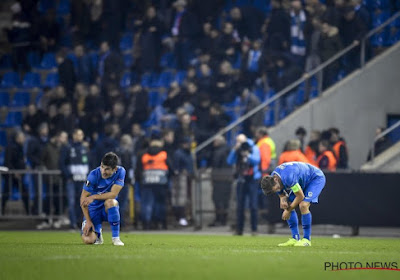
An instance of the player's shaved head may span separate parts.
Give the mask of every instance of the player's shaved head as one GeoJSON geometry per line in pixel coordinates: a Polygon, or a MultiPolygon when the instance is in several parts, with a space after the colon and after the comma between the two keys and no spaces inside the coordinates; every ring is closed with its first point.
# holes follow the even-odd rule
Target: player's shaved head
{"type": "Polygon", "coordinates": [[[246,135],[242,134],[239,134],[236,138],[236,142],[239,143],[243,143],[247,141],[247,139],[246,135]]]}
{"type": "Polygon", "coordinates": [[[97,237],[96,233],[94,231],[90,231],[88,235],[83,234],[81,235],[83,243],[86,244],[94,244],[95,240],[96,242],[97,237]]]}

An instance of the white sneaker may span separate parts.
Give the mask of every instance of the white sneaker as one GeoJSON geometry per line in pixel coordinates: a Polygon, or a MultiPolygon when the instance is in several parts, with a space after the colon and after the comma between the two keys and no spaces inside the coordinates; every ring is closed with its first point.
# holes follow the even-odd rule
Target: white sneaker
{"type": "Polygon", "coordinates": [[[53,227],[56,229],[60,229],[62,225],[62,222],[59,220],[58,220],[53,223],[53,227]]]}
{"type": "Polygon", "coordinates": [[[187,226],[188,224],[187,220],[185,218],[181,218],[179,221],[179,224],[182,226],[187,226]]]}
{"type": "Polygon", "coordinates": [[[49,229],[51,228],[51,224],[45,221],[40,224],[35,227],[39,230],[48,229],[49,229]]]}
{"type": "Polygon", "coordinates": [[[124,244],[120,239],[119,237],[115,237],[117,238],[112,238],[112,244],[116,246],[124,246],[124,244]]]}
{"type": "Polygon", "coordinates": [[[63,217],[62,219],[61,217],[60,223],[61,221],[61,225],[65,226],[69,226],[71,224],[69,218],[65,217],[63,217]]]}
{"type": "Polygon", "coordinates": [[[94,245],[102,245],[104,242],[102,234],[102,229],[100,229],[100,234],[99,236],[94,243],[94,245]]]}

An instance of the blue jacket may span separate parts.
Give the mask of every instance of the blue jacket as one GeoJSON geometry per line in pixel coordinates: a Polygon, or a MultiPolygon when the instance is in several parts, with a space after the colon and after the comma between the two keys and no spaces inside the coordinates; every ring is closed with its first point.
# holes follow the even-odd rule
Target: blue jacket
{"type": "MultiPolygon", "coordinates": [[[[248,162],[251,167],[253,167],[253,179],[257,179],[261,178],[262,175],[259,169],[260,159],[260,153],[259,148],[255,145],[253,140],[249,139],[247,141],[248,145],[249,144],[252,149],[252,151],[248,159],[248,162]]],[[[234,149],[232,149],[229,154],[227,160],[228,165],[232,165],[236,163],[238,158],[237,151],[234,149]]]]}

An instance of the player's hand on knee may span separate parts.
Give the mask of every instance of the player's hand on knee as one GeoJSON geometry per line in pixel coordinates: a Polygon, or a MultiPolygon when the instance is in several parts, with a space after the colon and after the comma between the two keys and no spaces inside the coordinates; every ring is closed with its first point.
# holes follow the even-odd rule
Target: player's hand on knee
{"type": "Polygon", "coordinates": [[[286,210],[287,209],[285,209],[282,214],[282,220],[288,220],[290,218],[291,212],[286,210]]]}
{"type": "Polygon", "coordinates": [[[280,200],[280,209],[287,209],[289,206],[286,198],[284,198],[280,200]]]}
{"type": "Polygon", "coordinates": [[[86,223],[83,229],[83,233],[86,237],[87,236],[89,235],[91,231],[95,231],[95,229],[93,223],[89,221],[86,221],[86,223]]]}

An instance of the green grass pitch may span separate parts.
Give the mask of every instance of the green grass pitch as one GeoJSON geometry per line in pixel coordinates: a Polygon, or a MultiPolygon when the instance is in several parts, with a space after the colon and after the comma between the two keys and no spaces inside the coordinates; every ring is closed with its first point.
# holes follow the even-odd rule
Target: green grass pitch
{"type": "Polygon", "coordinates": [[[400,239],[359,238],[342,238],[338,239],[318,237],[313,238],[313,247],[277,247],[276,244],[286,240],[287,236],[243,236],[184,234],[168,234],[122,233],[121,238],[125,243],[124,247],[111,246],[111,233],[104,233],[105,244],[97,246],[81,244],[79,234],[66,232],[0,232],[0,280],[21,279],[53,279],[57,280],[68,279],[76,280],[81,279],[174,279],[220,279],[224,280],[239,279],[245,280],[270,279],[400,279],[400,271],[367,270],[349,271],[324,271],[324,262],[396,262],[400,266],[400,239]]]}

